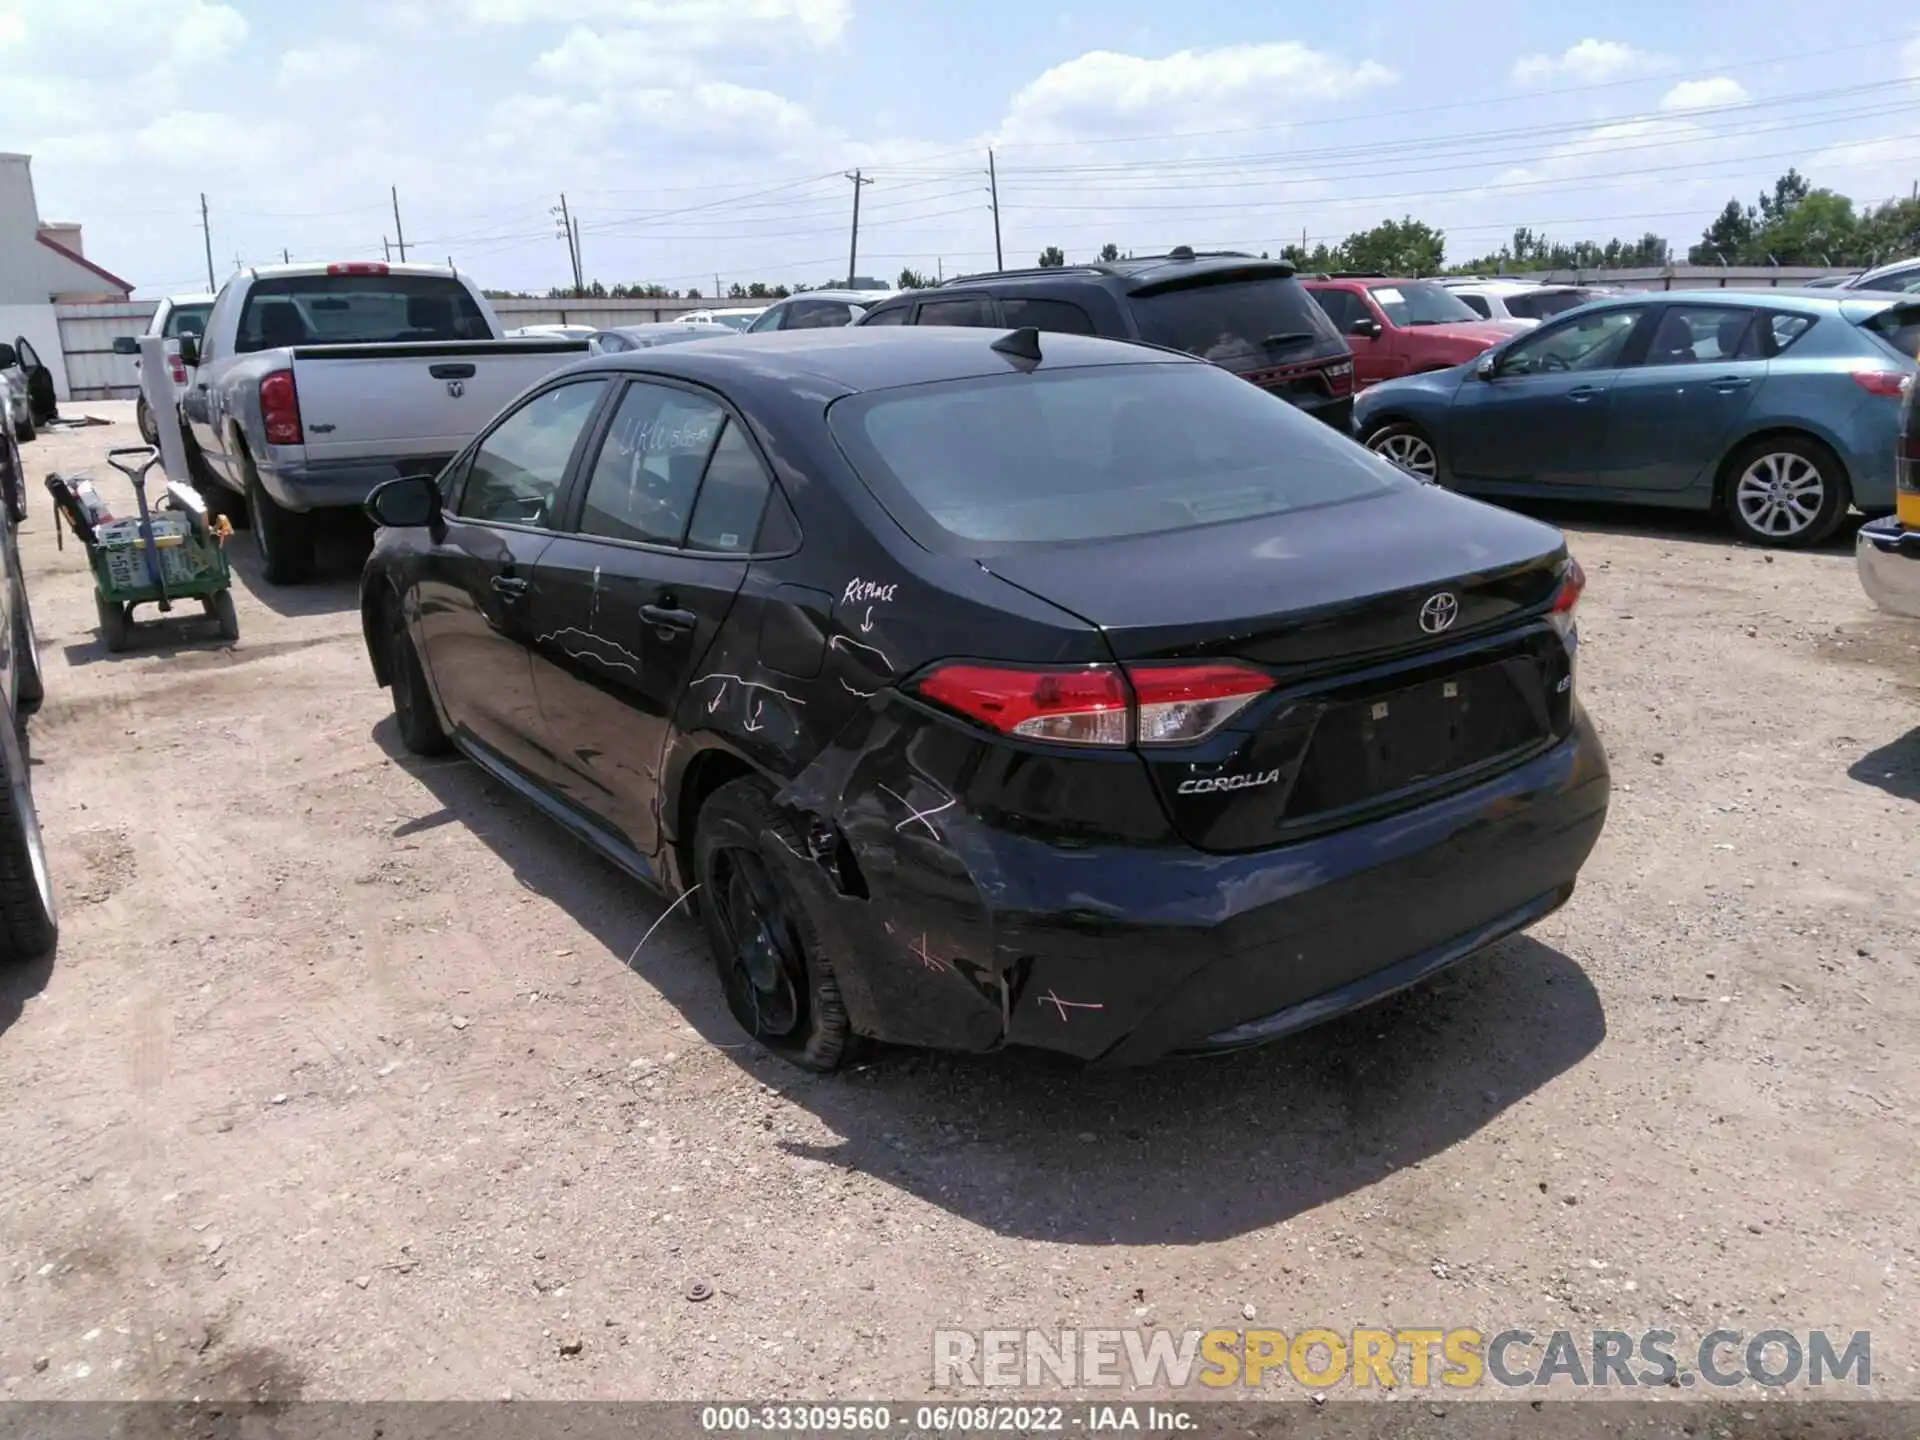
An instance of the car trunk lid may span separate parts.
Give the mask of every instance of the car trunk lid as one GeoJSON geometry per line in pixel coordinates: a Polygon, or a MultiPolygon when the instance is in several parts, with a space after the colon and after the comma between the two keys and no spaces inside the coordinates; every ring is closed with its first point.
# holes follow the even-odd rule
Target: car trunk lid
{"type": "Polygon", "coordinates": [[[1545,617],[1562,583],[1565,551],[1557,531],[1423,486],[1282,516],[982,559],[990,572],[1102,628],[1114,655],[1136,678],[1159,665],[1235,661],[1264,671],[1274,686],[1222,730],[1191,746],[1138,745],[1175,828],[1203,850],[1249,850],[1378,815],[1531,754],[1571,724],[1570,649],[1545,617]],[[1142,585],[1143,574],[1177,577],[1169,584],[1142,585]]]}

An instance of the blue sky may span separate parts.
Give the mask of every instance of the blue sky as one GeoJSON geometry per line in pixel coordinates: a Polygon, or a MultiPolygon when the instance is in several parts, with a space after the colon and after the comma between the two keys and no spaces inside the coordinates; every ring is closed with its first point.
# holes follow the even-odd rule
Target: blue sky
{"type": "Polygon", "coordinates": [[[864,170],[861,273],[992,267],[985,150],[997,152],[1007,263],[1028,263],[1049,243],[1085,257],[1107,240],[1141,252],[1178,243],[1268,249],[1410,213],[1446,230],[1451,259],[1487,253],[1518,223],[1566,240],[1661,232],[1683,250],[1731,193],[1749,199],[1789,165],[1865,203],[1908,192],[1920,170],[1920,26],[1877,10],[1835,27],[1798,4],[1617,1],[1607,7],[1537,6],[1479,25],[1428,1],[1322,7],[1199,0],[1076,0],[1056,7],[991,0],[945,7],[868,0],[0,0],[0,148],[32,153],[43,218],[83,222],[89,256],[154,294],[205,285],[197,196],[209,196],[217,277],[244,261],[377,257],[394,228],[387,187],[397,185],[413,258],[452,258],[491,285],[542,290],[569,277],[551,211],[563,191],[579,214],[588,276],[711,290],[713,279],[817,282],[844,271],[852,187],[841,172],[864,170]]]}

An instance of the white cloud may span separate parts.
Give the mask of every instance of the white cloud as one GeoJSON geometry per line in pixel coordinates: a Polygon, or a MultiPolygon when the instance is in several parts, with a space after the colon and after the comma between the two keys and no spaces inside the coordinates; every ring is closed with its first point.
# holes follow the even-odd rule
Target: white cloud
{"type": "Polygon", "coordinates": [[[1150,124],[1156,132],[1182,129],[1200,117],[1231,113],[1265,115],[1298,102],[1330,100],[1391,84],[1398,78],[1392,70],[1374,61],[1348,62],[1293,41],[1231,46],[1208,51],[1185,50],[1157,59],[1109,51],[1093,51],[1049,69],[1013,95],[999,134],[1003,142],[1087,135],[1150,124]]]}
{"type": "Polygon", "coordinates": [[[211,0],[59,0],[58,4],[37,0],[0,0],[0,38],[10,49],[34,49],[53,57],[78,46],[97,56],[102,52],[182,65],[221,59],[244,42],[248,25],[237,8],[211,0]]]}
{"type": "Polygon", "coordinates": [[[1668,111],[1687,111],[1722,106],[1742,104],[1750,98],[1749,92],[1735,79],[1724,75],[1680,82],[1667,91],[1660,101],[1660,109],[1668,111]]]}
{"type": "Polygon", "coordinates": [[[275,83],[283,90],[305,85],[335,83],[363,71],[375,56],[371,47],[352,41],[324,40],[311,47],[288,50],[281,55],[275,83]]]}
{"type": "Polygon", "coordinates": [[[1538,86],[1561,80],[1577,84],[1593,84],[1628,75],[1657,69],[1668,63],[1663,57],[1620,42],[1585,38],[1558,55],[1536,54],[1520,57],[1512,67],[1512,82],[1522,86],[1538,86]]]}
{"type": "Polygon", "coordinates": [[[481,24],[509,25],[531,23],[615,26],[650,37],[657,51],[763,44],[769,34],[790,35],[815,45],[829,44],[842,36],[852,16],[851,0],[463,0],[467,17],[481,24]]]}

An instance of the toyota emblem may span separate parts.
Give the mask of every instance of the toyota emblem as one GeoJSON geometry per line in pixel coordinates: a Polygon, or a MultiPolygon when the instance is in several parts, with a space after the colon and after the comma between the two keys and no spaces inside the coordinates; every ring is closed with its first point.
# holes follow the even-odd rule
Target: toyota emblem
{"type": "Polygon", "coordinates": [[[1442,591],[1430,596],[1421,606],[1419,612],[1419,622],[1423,631],[1430,634],[1436,634],[1446,631],[1455,623],[1459,610],[1459,602],[1454,594],[1442,591]]]}
{"type": "Polygon", "coordinates": [[[446,387],[448,395],[453,398],[461,398],[464,394],[464,382],[456,379],[448,381],[446,387]]]}

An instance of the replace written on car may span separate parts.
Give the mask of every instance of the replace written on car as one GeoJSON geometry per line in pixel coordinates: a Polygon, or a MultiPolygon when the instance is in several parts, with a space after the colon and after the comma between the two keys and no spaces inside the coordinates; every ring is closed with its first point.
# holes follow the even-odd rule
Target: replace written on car
{"type": "Polygon", "coordinates": [[[1567,900],[1607,813],[1608,763],[1574,692],[1582,577],[1556,529],[1419,484],[1331,429],[1207,364],[1143,346],[1040,332],[855,327],[668,346],[585,361],[508,408],[439,478],[392,481],[369,502],[380,529],[361,589],[365,639],[406,745],[425,753],[453,746],[635,875],[695,901],[730,1009],[748,1034],[797,1064],[831,1070],[862,1037],[976,1051],[1021,1044],[1114,1064],[1257,1044],[1407,985],[1542,917],[1567,900]]]}

